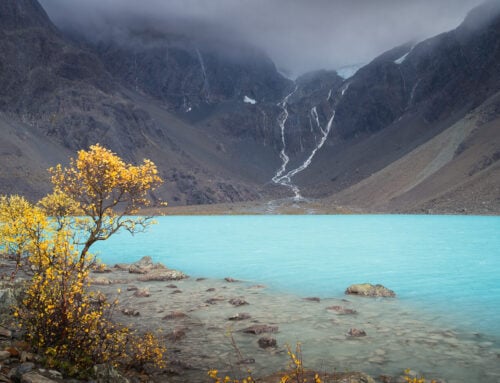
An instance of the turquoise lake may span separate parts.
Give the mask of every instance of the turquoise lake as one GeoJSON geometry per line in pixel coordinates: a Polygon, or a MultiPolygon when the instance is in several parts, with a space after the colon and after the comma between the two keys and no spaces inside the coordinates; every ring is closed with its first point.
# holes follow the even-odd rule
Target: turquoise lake
{"type": "Polygon", "coordinates": [[[151,227],[147,232],[132,237],[126,232],[98,245],[98,256],[106,263],[133,262],[146,254],[172,268],[179,269],[194,277],[222,278],[229,277],[264,284],[273,292],[325,298],[342,297],[346,287],[354,283],[380,283],[397,292],[397,301],[414,309],[435,322],[441,322],[455,329],[486,334],[496,343],[500,338],[500,235],[500,217],[454,216],[364,215],[330,216],[174,216],[157,218],[158,224],[151,227]]]}

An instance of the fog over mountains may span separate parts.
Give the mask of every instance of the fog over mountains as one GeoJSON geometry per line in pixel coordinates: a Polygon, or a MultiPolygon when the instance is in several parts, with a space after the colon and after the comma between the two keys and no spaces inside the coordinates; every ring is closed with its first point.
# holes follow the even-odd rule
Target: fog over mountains
{"type": "Polygon", "coordinates": [[[49,190],[46,168],[99,141],[130,162],[149,157],[158,165],[166,184],[152,197],[166,199],[172,206],[251,201],[267,206],[267,201],[314,202],[320,211],[334,210],[388,212],[500,213],[500,2],[494,1],[451,0],[408,2],[392,0],[368,1],[225,1],[136,1],[2,0],[0,10],[0,193],[21,193],[35,200],[49,190]],[[333,69],[353,64],[360,65],[337,72],[333,69]]]}
{"type": "Polygon", "coordinates": [[[67,0],[40,0],[42,4],[55,24],[65,30],[77,30],[90,38],[102,39],[123,37],[124,30],[145,22],[157,29],[212,41],[223,41],[228,39],[246,42],[264,50],[280,69],[294,77],[309,71],[321,69],[335,69],[352,64],[367,63],[382,52],[409,41],[419,41],[458,26],[470,9],[479,4],[482,0],[431,0],[411,1],[389,0],[316,0],[312,1],[296,0],[246,0],[242,1],[224,0],[207,1],[203,0],[147,0],[139,2],[132,0],[89,0],[85,1],[67,0]]]}

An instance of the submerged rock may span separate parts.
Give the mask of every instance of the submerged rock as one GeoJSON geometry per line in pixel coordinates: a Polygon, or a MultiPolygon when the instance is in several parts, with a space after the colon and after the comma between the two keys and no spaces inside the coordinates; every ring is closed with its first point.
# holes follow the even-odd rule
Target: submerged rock
{"type": "Polygon", "coordinates": [[[224,298],[214,297],[213,298],[209,298],[204,302],[212,305],[225,300],[224,298]]]}
{"type": "Polygon", "coordinates": [[[259,338],[258,343],[259,347],[264,349],[268,348],[275,347],[277,346],[277,342],[275,338],[266,336],[266,337],[259,338]]]}
{"type": "Polygon", "coordinates": [[[243,299],[239,298],[233,298],[228,301],[228,302],[234,306],[237,306],[248,305],[249,303],[243,299]]]}
{"type": "Polygon", "coordinates": [[[264,333],[274,333],[278,332],[278,326],[262,325],[254,325],[241,330],[241,331],[245,333],[248,333],[258,335],[264,333]]]}
{"type": "Polygon", "coordinates": [[[176,270],[162,269],[160,270],[156,270],[148,271],[138,278],[139,281],[166,281],[179,280],[188,278],[188,276],[180,271],[176,270]]]}
{"type": "Polygon", "coordinates": [[[167,314],[164,318],[163,316],[163,320],[171,320],[180,319],[188,317],[188,315],[180,311],[173,311],[169,314],[167,314]]]}
{"type": "Polygon", "coordinates": [[[351,295],[355,295],[371,297],[394,297],[396,296],[395,292],[387,288],[380,284],[374,285],[367,283],[362,284],[354,284],[350,286],[346,289],[345,294],[351,295]]]}
{"type": "Polygon", "coordinates": [[[134,293],[133,295],[136,297],[150,297],[151,294],[148,288],[145,288],[141,289],[137,289],[134,293]]]}
{"type": "Polygon", "coordinates": [[[255,363],[255,359],[253,358],[247,358],[245,359],[240,360],[235,364],[240,365],[254,364],[255,363]]]}
{"type": "Polygon", "coordinates": [[[234,279],[230,277],[228,277],[224,278],[225,281],[231,283],[239,282],[239,280],[234,279]]]}
{"type": "Polygon", "coordinates": [[[304,299],[304,300],[314,302],[318,302],[318,303],[320,302],[320,298],[318,297],[307,297],[305,298],[304,299]]]}
{"type": "Polygon", "coordinates": [[[352,328],[348,331],[347,336],[352,337],[363,337],[367,335],[365,331],[362,329],[352,328]]]}
{"type": "Polygon", "coordinates": [[[186,337],[186,333],[187,329],[186,327],[176,327],[173,331],[167,334],[167,339],[171,341],[172,342],[176,342],[186,337]]]}
{"type": "Polygon", "coordinates": [[[343,306],[339,306],[335,305],[337,306],[332,306],[325,308],[329,311],[331,311],[337,314],[338,315],[352,315],[357,314],[357,311],[353,309],[347,308],[343,306]]]}
{"type": "Polygon", "coordinates": [[[132,308],[124,308],[121,310],[122,314],[123,314],[127,316],[139,316],[140,314],[140,312],[132,308]]]}
{"type": "Polygon", "coordinates": [[[237,321],[249,319],[251,318],[251,315],[247,313],[238,313],[228,318],[228,320],[235,321],[237,321]]]}

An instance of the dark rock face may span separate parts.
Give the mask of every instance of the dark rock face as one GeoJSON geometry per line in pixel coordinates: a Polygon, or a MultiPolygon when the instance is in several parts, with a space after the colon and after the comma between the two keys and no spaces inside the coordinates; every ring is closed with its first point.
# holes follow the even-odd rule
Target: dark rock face
{"type": "Polygon", "coordinates": [[[0,4],[0,24],[4,30],[11,30],[26,27],[34,28],[38,27],[55,29],[41,5],[35,0],[3,0],[0,4]]]}
{"type": "Polygon", "coordinates": [[[386,127],[408,111],[419,113],[431,124],[446,118],[455,113],[462,113],[483,101],[499,89],[500,83],[500,74],[496,66],[500,56],[500,7],[492,1],[472,11],[462,25],[455,30],[421,42],[416,45],[408,44],[386,52],[358,71],[354,77],[348,80],[350,87],[338,108],[339,133],[342,138],[347,139],[363,134],[376,132],[386,127]]]}
{"type": "Polygon", "coordinates": [[[322,70],[305,74],[297,79],[295,93],[289,98],[288,109],[289,116],[286,123],[286,134],[285,139],[287,143],[287,152],[297,158],[300,162],[309,156],[312,150],[318,145],[332,115],[334,107],[339,96],[339,92],[343,83],[343,79],[337,75],[336,71],[326,71],[322,70]]]}

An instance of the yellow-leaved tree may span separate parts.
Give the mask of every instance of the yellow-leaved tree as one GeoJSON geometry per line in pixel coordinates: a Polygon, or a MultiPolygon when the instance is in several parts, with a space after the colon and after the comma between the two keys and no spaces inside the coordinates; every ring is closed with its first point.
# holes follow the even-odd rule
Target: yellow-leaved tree
{"type": "Polygon", "coordinates": [[[16,259],[16,272],[20,267],[31,276],[23,298],[15,311],[28,339],[37,352],[43,353],[49,366],[56,366],[71,374],[80,373],[97,363],[105,363],[137,365],[137,360],[163,365],[165,349],[153,334],[143,334],[140,338],[132,334],[128,328],[115,324],[110,318],[111,304],[88,288],[89,274],[96,261],[89,249],[98,241],[106,240],[121,229],[134,233],[142,231],[152,223],[151,217],[132,216],[142,207],[149,205],[148,193],[156,188],[162,181],[154,164],[148,160],[137,166],[126,163],[111,151],[97,144],[79,152],[76,159],[71,159],[68,167],[57,166],[50,169],[54,191],[35,205],[20,196],[0,196],[0,250],[16,259]]]}

